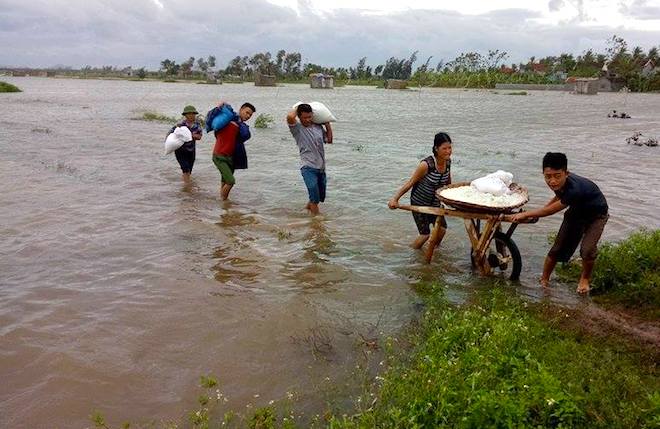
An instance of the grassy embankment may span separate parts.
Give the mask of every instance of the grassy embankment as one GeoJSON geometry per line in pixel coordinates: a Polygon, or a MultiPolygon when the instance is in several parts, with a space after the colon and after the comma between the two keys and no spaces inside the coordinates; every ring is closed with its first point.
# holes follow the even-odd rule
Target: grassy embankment
{"type": "MultiPolygon", "coordinates": [[[[658,350],[607,333],[595,339],[584,328],[576,314],[579,310],[564,310],[549,303],[529,304],[508,293],[505,284],[474,295],[470,302],[460,306],[450,305],[444,297],[444,286],[437,284],[425,284],[416,288],[425,305],[423,312],[411,327],[396,338],[383,339],[380,344],[386,351],[386,369],[375,377],[368,377],[360,394],[353,399],[353,409],[331,407],[312,418],[303,418],[291,409],[296,406],[285,399],[278,403],[263,406],[243,415],[231,410],[222,410],[223,398],[214,379],[202,378],[205,393],[199,397],[199,409],[190,413],[189,420],[194,428],[225,427],[276,428],[312,427],[347,428],[425,428],[448,427],[473,428],[527,427],[560,428],[660,428],[660,379],[657,374],[658,350]]],[[[596,274],[594,283],[631,303],[657,296],[659,231],[636,234],[618,245],[606,245],[599,258],[600,271],[596,274]]],[[[97,427],[105,427],[103,418],[96,414],[97,427]]]]}
{"type": "Polygon", "coordinates": [[[14,85],[8,83],[3,81],[0,81],[0,93],[23,92],[20,89],[14,85]]]}
{"type": "Polygon", "coordinates": [[[377,401],[360,406],[354,416],[332,418],[330,428],[403,427],[459,427],[472,428],[495,427],[600,427],[605,428],[656,427],[660,422],[660,384],[652,356],[634,352],[620,344],[586,338],[568,327],[563,319],[570,314],[557,309],[553,312],[542,306],[526,306],[517,300],[496,293],[462,309],[451,307],[438,298],[427,297],[428,306],[418,327],[414,329],[409,340],[412,346],[397,352],[398,343],[389,341],[394,356],[390,368],[382,376],[377,401]],[[554,312],[554,319],[547,317],[554,312]]]}
{"type": "MultiPolygon", "coordinates": [[[[609,305],[614,305],[632,311],[646,319],[660,320],[660,230],[653,231],[641,231],[633,234],[628,238],[618,243],[606,243],[600,248],[592,279],[592,293],[595,301],[609,305]]],[[[579,278],[581,267],[579,260],[573,260],[568,265],[558,267],[557,272],[560,279],[576,282],[579,278]]]]}

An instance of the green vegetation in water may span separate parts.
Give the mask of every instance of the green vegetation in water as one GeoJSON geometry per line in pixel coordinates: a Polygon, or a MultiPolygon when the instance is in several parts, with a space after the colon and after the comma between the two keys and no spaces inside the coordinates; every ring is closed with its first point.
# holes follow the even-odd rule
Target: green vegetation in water
{"type": "Polygon", "coordinates": [[[11,84],[3,81],[0,81],[0,93],[5,93],[22,92],[19,88],[14,85],[11,84]]]}
{"type": "Polygon", "coordinates": [[[272,123],[273,125],[274,121],[273,117],[269,114],[265,113],[260,113],[262,114],[259,114],[255,121],[255,128],[258,128],[263,129],[268,128],[272,123]]]}
{"type": "MultiPolygon", "coordinates": [[[[606,243],[599,248],[599,252],[592,277],[592,294],[596,295],[595,300],[617,304],[636,309],[644,316],[656,319],[660,317],[660,230],[643,230],[633,234],[625,240],[618,243],[606,243]]],[[[557,274],[561,280],[576,282],[579,278],[581,270],[581,264],[579,260],[573,260],[567,264],[558,267],[557,274]]]]}
{"type": "Polygon", "coordinates": [[[138,119],[149,121],[155,121],[162,122],[175,123],[180,119],[178,118],[169,116],[156,112],[144,112],[142,116],[138,119]]]}
{"type": "MultiPolygon", "coordinates": [[[[376,378],[374,388],[379,398],[375,401],[365,401],[363,395],[355,401],[357,409],[352,416],[331,417],[329,427],[336,428],[408,427],[424,428],[449,427],[477,428],[488,427],[577,427],[604,428],[657,427],[660,408],[659,381],[652,362],[640,364],[635,355],[622,353],[613,345],[582,338],[571,332],[552,328],[519,300],[508,297],[496,290],[466,306],[458,308],[451,306],[442,297],[442,288],[437,285],[423,285],[427,306],[418,326],[413,329],[405,347],[395,339],[387,339],[387,347],[393,356],[388,370],[376,378]]],[[[560,318],[569,317],[568,313],[561,312],[560,318]]]]}
{"type": "Polygon", "coordinates": [[[287,240],[291,238],[292,237],[292,233],[289,231],[282,229],[278,229],[277,234],[278,240],[281,241],[287,240]]]}
{"type": "Polygon", "coordinates": [[[528,95],[527,91],[516,91],[514,92],[510,92],[504,94],[506,95],[528,95]]]}
{"type": "Polygon", "coordinates": [[[366,151],[366,147],[365,146],[361,144],[358,144],[353,147],[353,150],[358,152],[362,152],[366,151]]]}
{"type": "Polygon", "coordinates": [[[178,81],[175,79],[163,79],[163,82],[170,83],[175,83],[178,81]]]}

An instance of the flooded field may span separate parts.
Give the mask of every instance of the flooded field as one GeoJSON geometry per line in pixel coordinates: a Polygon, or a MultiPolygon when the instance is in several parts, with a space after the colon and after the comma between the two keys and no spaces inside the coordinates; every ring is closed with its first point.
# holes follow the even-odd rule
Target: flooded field
{"type": "MultiPolygon", "coordinates": [[[[541,177],[541,159],[546,150],[567,152],[570,170],[596,181],[608,199],[611,215],[603,239],[617,240],[640,228],[660,228],[660,148],[628,146],[624,140],[636,131],[660,137],[660,94],[604,94],[581,96],[558,92],[532,92],[525,97],[471,90],[387,91],[363,86],[313,91],[303,84],[260,89],[248,84],[205,85],[173,83],[25,78],[8,78],[25,92],[0,95],[0,171],[2,219],[0,234],[0,427],[87,427],[92,410],[99,409],[114,423],[147,418],[179,420],[195,403],[199,375],[216,374],[232,408],[240,409],[295,393],[304,408],[312,410],[324,401],[326,379],[342,380],[362,353],[361,340],[396,332],[419,311],[413,287],[416,282],[436,279],[451,283],[449,298],[460,303],[476,288],[493,287],[494,283],[471,272],[468,240],[461,220],[449,219],[449,231],[431,266],[408,246],[417,233],[410,213],[387,209],[387,201],[425,156],[430,154],[434,133],[446,130],[453,139],[453,181],[469,180],[499,168],[509,171],[530,190],[529,209],[543,204],[553,196],[541,177]],[[177,117],[184,105],[193,104],[203,113],[222,98],[237,107],[246,100],[277,120],[270,129],[254,129],[247,147],[251,168],[238,172],[230,203],[219,201],[219,174],[211,162],[212,136],[206,134],[198,146],[192,186],[183,186],[175,157],[161,155],[168,124],[134,120],[147,110],[177,117]],[[283,119],[288,108],[300,99],[324,101],[340,120],[334,125],[335,143],[327,148],[328,196],[320,217],[310,218],[304,211],[307,195],[298,169],[299,153],[283,119]],[[633,119],[607,119],[610,110],[626,110],[633,119]],[[310,338],[321,337],[325,345],[321,357],[310,338]]],[[[572,285],[556,284],[549,294],[543,294],[535,284],[548,246],[548,235],[556,232],[562,217],[557,216],[519,227],[514,236],[523,256],[523,271],[517,291],[530,299],[548,299],[568,305],[581,304],[572,285]]]]}

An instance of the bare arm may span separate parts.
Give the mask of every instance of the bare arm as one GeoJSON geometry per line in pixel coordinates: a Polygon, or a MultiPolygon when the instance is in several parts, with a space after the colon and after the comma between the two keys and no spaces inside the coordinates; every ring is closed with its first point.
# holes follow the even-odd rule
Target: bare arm
{"type": "Polygon", "coordinates": [[[404,183],[400,189],[399,189],[388,203],[388,207],[391,209],[397,208],[399,204],[398,200],[405,194],[420,180],[428,173],[428,164],[425,162],[421,162],[413,173],[410,179],[404,183]]]}
{"type": "Polygon", "coordinates": [[[564,204],[558,199],[554,198],[550,202],[541,208],[529,211],[518,213],[512,216],[512,221],[515,222],[528,218],[534,218],[545,217],[554,214],[564,209],[568,206],[564,204]]]}
{"type": "Polygon", "coordinates": [[[286,118],[287,124],[291,125],[295,125],[297,121],[296,118],[297,115],[295,110],[291,110],[287,115],[286,118]]]}
{"type": "Polygon", "coordinates": [[[326,143],[328,144],[332,144],[333,142],[333,132],[330,124],[329,122],[324,124],[326,132],[326,143]]]}
{"type": "Polygon", "coordinates": [[[547,203],[546,203],[545,207],[549,206],[555,202],[559,201],[559,198],[556,196],[555,196],[547,203]]]}

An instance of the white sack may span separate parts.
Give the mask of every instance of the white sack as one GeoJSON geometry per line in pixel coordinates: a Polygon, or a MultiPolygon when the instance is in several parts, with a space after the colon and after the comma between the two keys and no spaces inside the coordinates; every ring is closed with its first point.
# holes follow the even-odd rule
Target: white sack
{"type": "Polygon", "coordinates": [[[503,181],[496,177],[487,176],[476,179],[471,182],[471,186],[475,188],[480,192],[487,193],[497,196],[507,195],[510,192],[508,187],[503,181]]]}
{"type": "MultiPolygon", "coordinates": [[[[306,104],[308,104],[311,106],[313,115],[312,119],[314,123],[318,124],[322,124],[330,122],[336,122],[337,120],[330,110],[321,102],[310,102],[306,104]]],[[[298,105],[303,104],[303,102],[297,102],[293,107],[293,109],[296,109],[298,105]]]]}
{"type": "Polygon", "coordinates": [[[176,150],[180,148],[184,143],[192,140],[192,133],[186,126],[175,128],[174,132],[168,135],[164,143],[165,149],[165,155],[169,154],[176,150]]]}
{"type": "Polygon", "coordinates": [[[498,170],[495,172],[487,175],[486,177],[493,177],[501,180],[507,187],[510,186],[513,180],[513,174],[502,170],[498,170]]]}

